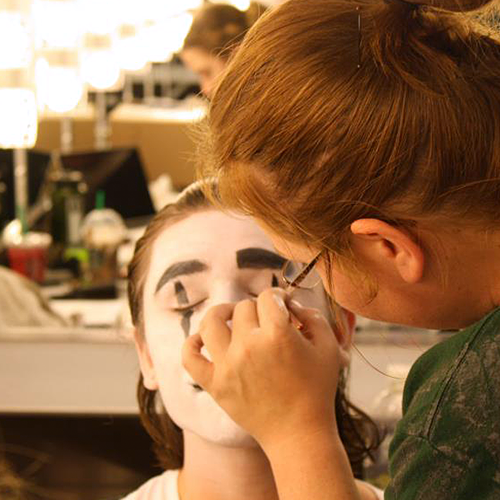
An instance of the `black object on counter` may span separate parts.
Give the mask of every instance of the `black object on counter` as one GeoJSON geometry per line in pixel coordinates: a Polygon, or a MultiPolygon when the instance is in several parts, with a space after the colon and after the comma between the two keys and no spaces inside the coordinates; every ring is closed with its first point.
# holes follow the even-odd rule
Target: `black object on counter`
{"type": "MultiPolygon", "coordinates": [[[[15,218],[15,209],[14,194],[15,190],[14,183],[14,162],[12,149],[0,150],[0,180],[6,187],[0,214],[0,220],[3,222],[2,227],[7,222],[15,218]]],[[[44,182],[51,160],[51,154],[29,150],[28,153],[28,202],[31,207],[36,200],[41,187],[44,182]]]]}
{"type": "Polygon", "coordinates": [[[64,168],[73,171],[78,170],[83,174],[83,178],[88,187],[85,209],[86,213],[93,209],[97,191],[101,190],[105,192],[106,207],[114,209],[125,219],[129,219],[153,215],[155,211],[148,189],[148,184],[139,153],[135,148],[119,148],[110,150],[70,153],[61,155],[61,161],[64,168]]]}

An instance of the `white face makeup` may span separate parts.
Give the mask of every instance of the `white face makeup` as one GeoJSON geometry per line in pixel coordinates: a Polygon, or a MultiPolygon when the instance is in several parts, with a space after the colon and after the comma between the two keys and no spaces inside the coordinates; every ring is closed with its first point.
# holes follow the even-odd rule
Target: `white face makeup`
{"type": "MultiPolygon", "coordinates": [[[[181,364],[181,350],[186,337],[196,332],[199,324],[205,313],[210,307],[221,303],[234,302],[253,297],[272,286],[283,286],[280,270],[285,260],[275,253],[272,243],[262,230],[249,218],[230,216],[214,209],[196,213],[164,229],[153,245],[149,269],[144,288],[144,330],[151,361],[147,361],[143,353],[141,361],[142,368],[149,364],[166,409],[174,422],[181,428],[212,442],[227,446],[255,446],[255,442],[246,432],[233,422],[208,394],[195,385],[181,364]]],[[[327,312],[327,302],[320,286],[313,290],[298,290],[294,295],[304,306],[315,307],[327,312]]]]}

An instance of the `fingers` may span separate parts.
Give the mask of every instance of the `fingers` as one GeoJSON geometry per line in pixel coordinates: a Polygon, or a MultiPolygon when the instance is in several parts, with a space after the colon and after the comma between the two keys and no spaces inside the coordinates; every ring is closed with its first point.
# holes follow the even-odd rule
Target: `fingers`
{"type": "Polygon", "coordinates": [[[288,306],[295,317],[302,323],[303,327],[302,331],[307,338],[312,341],[317,341],[321,338],[320,334],[325,331],[330,336],[336,338],[336,333],[332,332],[332,327],[324,316],[319,310],[310,308],[304,308],[301,304],[294,300],[288,301],[288,306]]]}
{"type": "Polygon", "coordinates": [[[235,305],[233,304],[223,304],[210,308],[200,324],[199,331],[200,336],[203,343],[210,355],[212,360],[216,363],[224,357],[231,341],[231,330],[227,323],[232,317],[235,305]]]}
{"type": "Polygon", "coordinates": [[[195,334],[188,337],[184,343],[182,351],[182,361],[183,365],[195,382],[205,389],[211,386],[214,368],[213,364],[209,361],[201,354],[201,350],[203,347],[203,340],[199,334],[195,334]]]}
{"type": "Polygon", "coordinates": [[[238,340],[243,336],[251,332],[255,332],[259,327],[259,321],[257,311],[257,304],[255,300],[244,300],[236,305],[234,310],[232,322],[232,333],[233,339],[238,340]]]}
{"type": "Polygon", "coordinates": [[[274,288],[265,291],[260,294],[257,301],[257,305],[258,319],[262,330],[273,333],[288,332],[291,326],[291,318],[290,313],[286,304],[287,296],[286,292],[283,290],[274,288]]]}

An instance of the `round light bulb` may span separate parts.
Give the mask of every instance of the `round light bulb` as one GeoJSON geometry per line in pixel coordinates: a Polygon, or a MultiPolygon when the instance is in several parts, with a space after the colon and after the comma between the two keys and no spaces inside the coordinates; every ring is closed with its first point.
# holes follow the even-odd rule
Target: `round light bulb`
{"type": "Polygon", "coordinates": [[[119,30],[119,35],[115,46],[119,65],[123,70],[130,71],[139,71],[145,67],[148,62],[147,41],[142,30],[135,26],[129,24],[127,25],[123,24],[119,30]]]}
{"type": "Polygon", "coordinates": [[[0,109],[2,110],[0,118],[0,148],[30,148],[35,145],[37,134],[37,106],[34,92],[26,88],[0,88],[0,109]]]}
{"type": "Polygon", "coordinates": [[[84,80],[90,84],[94,89],[101,90],[105,90],[117,87],[121,84],[122,76],[120,67],[115,53],[111,50],[97,50],[85,52],[82,57],[82,73],[84,80]]]}
{"type": "Polygon", "coordinates": [[[13,11],[0,11],[0,47],[4,48],[0,53],[0,69],[8,69],[28,67],[31,64],[33,47],[30,32],[27,26],[25,17],[21,13],[13,11]]]}
{"type": "Polygon", "coordinates": [[[192,24],[193,18],[192,14],[188,13],[184,13],[179,15],[167,18],[155,23],[149,25],[146,29],[145,37],[146,36],[148,51],[148,59],[152,62],[164,62],[170,60],[173,54],[180,50],[192,24]]]}
{"type": "Polygon", "coordinates": [[[36,69],[36,77],[38,98],[41,103],[56,113],[66,113],[77,107],[83,95],[84,89],[84,85],[78,68],[59,66],[52,66],[48,64],[44,58],[37,62],[36,69]]]}

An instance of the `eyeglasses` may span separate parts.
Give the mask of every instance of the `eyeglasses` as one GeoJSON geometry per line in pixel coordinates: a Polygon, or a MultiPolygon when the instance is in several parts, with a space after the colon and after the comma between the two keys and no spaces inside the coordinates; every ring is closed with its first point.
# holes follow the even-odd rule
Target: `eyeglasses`
{"type": "Polygon", "coordinates": [[[321,278],[314,268],[322,254],[322,250],[312,261],[307,264],[298,263],[294,261],[287,261],[284,265],[282,271],[282,278],[287,286],[286,291],[289,292],[297,288],[308,289],[314,288],[321,280],[321,278]]]}

